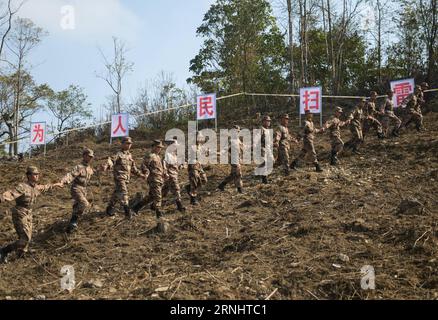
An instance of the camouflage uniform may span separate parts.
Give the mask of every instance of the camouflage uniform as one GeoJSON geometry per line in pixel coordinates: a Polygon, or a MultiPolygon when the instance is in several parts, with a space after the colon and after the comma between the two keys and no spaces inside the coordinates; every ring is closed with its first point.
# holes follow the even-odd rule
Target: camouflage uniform
{"type": "Polygon", "coordinates": [[[314,124],[312,120],[305,120],[305,124],[302,135],[303,141],[303,147],[297,158],[293,161],[292,166],[291,164],[292,169],[296,169],[300,160],[305,160],[306,155],[310,154],[317,171],[321,171],[321,169],[317,157],[314,145],[314,134],[322,132],[322,129],[315,129],[314,124]]]}
{"type": "Polygon", "coordinates": [[[0,203],[16,201],[16,205],[12,209],[12,220],[19,239],[13,243],[8,245],[1,250],[2,255],[6,255],[16,250],[20,256],[21,255],[27,252],[32,236],[32,208],[36,201],[38,196],[52,189],[54,185],[33,185],[29,182],[26,183],[20,183],[14,190],[7,191],[0,195],[0,203]]]}
{"type": "Polygon", "coordinates": [[[158,154],[151,152],[144,159],[141,169],[143,173],[147,176],[147,180],[149,187],[149,194],[148,199],[145,203],[152,203],[152,210],[159,210],[162,205],[162,190],[164,183],[164,170],[161,158],[158,154]]]}
{"type": "Polygon", "coordinates": [[[363,127],[363,138],[369,132],[371,128],[375,129],[377,133],[379,138],[383,138],[383,130],[382,125],[376,118],[378,114],[374,101],[368,101],[365,107],[365,117],[363,127]]]}
{"type": "MultiPolygon", "coordinates": [[[[182,205],[181,198],[181,194],[179,182],[179,171],[180,165],[178,164],[178,160],[177,155],[171,152],[166,152],[165,157],[163,164],[165,174],[165,178],[162,194],[165,198],[169,191],[175,196],[175,200],[177,207],[179,211],[183,212],[187,209],[182,205]]],[[[175,141],[170,142],[175,144],[175,141]]]]}
{"type": "Polygon", "coordinates": [[[397,136],[399,130],[402,123],[400,119],[395,115],[394,110],[394,104],[392,100],[392,99],[387,98],[383,106],[383,110],[384,114],[383,119],[383,124],[384,130],[387,134],[388,129],[391,124],[391,121],[394,125],[394,128],[392,132],[392,134],[397,136]]]}
{"type": "Polygon", "coordinates": [[[112,215],[112,212],[118,202],[121,202],[127,216],[129,215],[129,198],[128,187],[131,177],[131,173],[141,176],[141,173],[138,169],[132,155],[129,151],[121,151],[109,158],[108,158],[107,162],[106,167],[110,169],[113,168],[114,175],[115,189],[108,205],[107,210],[107,215],[112,215]]]}
{"type": "Polygon", "coordinates": [[[420,100],[421,102],[422,95],[418,94],[412,94],[407,98],[406,109],[404,117],[402,127],[406,127],[412,122],[414,122],[418,131],[420,131],[423,125],[423,117],[421,111],[420,100]]]}
{"type": "MultiPolygon", "coordinates": [[[[266,160],[262,162],[258,167],[259,168],[264,168],[266,165],[266,161],[268,161],[267,157],[272,156],[273,149],[267,149],[270,147],[267,144],[268,130],[270,130],[269,125],[266,129],[262,124],[261,128],[261,137],[260,141],[261,147],[261,157],[266,160]]],[[[262,175],[264,174],[260,175],[263,183],[266,184],[268,183],[268,179],[266,174],[262,175]]],[[[268,121],[269,123],[272,119],[268,116],[264,116],[262,120],[263,122],[268,121]]]]}
{"type": "Polygon", "coordinates": [[[349,117],[350,121],[350,131],[352,135],[352,137],[345,145],[346,148],[350,148],[357,154],[359,145],[363,142],[362,123],[364,114],[362,108],[358,106],[354,110],[350,115],[349,117]]]}
{"type": "MultiPolygon", "coordinates": [[[[344,144],[341,138],[340,129],[342,127],[349,124],[349,121],[341,121],[337,116],[333,116],[324,126],[324,131],[329,129],[332,150],[331,151],[331,164],[336,166],[338,160],[337,155],[343,150],[344,144]]],[[[342,109],[338,107],[336,111],[342,113],[342,109]]]]}
{"type": "Polygon", "coordinates": [[[240,160],[243,152],[243,144],[239,138],[235,139],[231,139],[231,145],[228,151],[230,158],[232,158],[232,149],[235,148],[239,153],[237,159],[231,159],[231,171],[230,175],[225,178],[219,186],[218,189],[224,191],[225,186],[233,181],[235,186],[238,189],[239,193],[243,193],[242,171],[241,166],[240,160]]]}
{"type": "MultiPolygon", "coordinates": [[[[201,164],[197,159],[195,164],[188,164],[189,185],[186,186],[186,190],[191,198],[191,203],[196,206],[197,203],[197,192],[199,187],[207,183],[208,181],[206,173],[205,173],[201,164]]],[[[201,147],[196,145],[192,146],[198,157],[199,151],[201,147]]]]}
{"type": "Polygon", "coordinates": [[[278,144],[278,162],[282,165],[284,170],[286,174],[289,173],[290,162],[290,158],[289,154],[290,150],[290,143],[292,140],[292,138],[289,132],[288,128],[280,124],[275,132],[274,144],[277,146],[278,144]]]}

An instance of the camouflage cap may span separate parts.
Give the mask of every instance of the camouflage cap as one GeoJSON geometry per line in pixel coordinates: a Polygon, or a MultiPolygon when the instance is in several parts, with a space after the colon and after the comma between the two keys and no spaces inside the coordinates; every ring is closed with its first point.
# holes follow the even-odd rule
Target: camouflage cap
{"type": "Polygon", "coordinates": [[[289,115],[287,114],[283,114],[281,117],[281,119],[289,119],[289,115]]]}
{"type": "Polygon", "coordinates": [[[338,106],[338,107],[335,108],[335,112],[343,113],[343,109],[342,108],[338,106]]]}
{"type": "Polygon", "coordinates": [[[416,85],[415,88],[417,90],[421,90],[422,89],[420,85],[416,85]]]}
{"type": "Polygon", "coordinates": [[[40,174],[40,173],[37,167],[35,166],[29,166],[26,171],[26,175],[30,175],[34,174],[35,175],[40,174]]]}
{"type": "Polygon", "coordinates": [[[127,144],[132,144],[133,142],[132,143],[132,138],[130,137],[124,137],[122,140],[122,144],[129,143],[127,144]]]}
{"type": "Polygon", "coordinates": [[[429,88],[429,84],[427,82],[423,82],[422,84],[421,82],[421,87],[429,88]]]}
{"type": "Polygon", "coordinates": [[[83,153],[83,155],[87,155],[91,157],[94,157],[94,151],[88,148],[84,148],[83,153]]]}
{"type": "Polygon", "coordinates": [[[241,128],[237,125],[235,125],[231,128],[239,131],[240,131],[241,128]]]}
{"type": "Polygon", "coordinates": [[[371,91],[370,94],[370,96],[377,95],[377,92],[375,91],[371,91]]]}
{"type": "Polygon", "coordinates": [[[161,140],[154,140],[152,146],[155,147],[159,147],[164,148],[164,145],[163,145],[161,140]]]}
{"type": "Polygon", "coordinates": [[[360,101],[361,102],[365,103],[367,100],[366,98],[361,98],[360,101]]]}
{"type": "Polygon", "coordinates": [[[308,108],[306,111],[305,109],[305,114],[308,115],[308,114],[312,114],[310,110],[308,108]]]}
{"type": "Polygon", "coordinates": [[[270,116],[267,115],[263,117],[263,121],[271,121],[271,120],[270,116]]]}

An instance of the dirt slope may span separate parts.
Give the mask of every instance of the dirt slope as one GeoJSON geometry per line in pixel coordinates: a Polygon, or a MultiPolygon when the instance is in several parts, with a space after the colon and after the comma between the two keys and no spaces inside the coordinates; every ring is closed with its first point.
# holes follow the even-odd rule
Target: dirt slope
{"type": "MultiPolygon", "coordinates": [[[[93,201],[93,210],[82,219],[78,233],[69,238],[63,231],[71,213],[71,202],[68,189],[58,190],[40,198],[34,212],[34,236],[31,254],[22,260],[11,259],[9,264],[0,266],[0,299],[217,299],[263,299],[275,291],[271,299],[438,299],[438,186],[438,114],[429,114],[425,120],[428,131],[417,134],[413,131],[405,132],[401,138],[378,141],[374,138],[368,139],[365,156],[353,156],[347,152],[341,156],[341,168],[330,168],[327,163],[329,144],[326,136],[316,139],[325,172],[316,174],[311,166],[305,166],[285,179],[276,171],[267,187],[259,184],[251,175],[251,167],[245,168],[245,195],[238,195],[230,185],[223,194],[213,190],[229,170],[227,166],[216,166],[208,171],[210,182],[202,193],[201,207],[191,208],[186,216],[176,212],[170,199],[164,204],[173,231],[163,236],[151,232],[155,222],[151,211],[146,210],[131,222],[124,221],[122,214],[108,219],[102,213],[112,191],[112,176],[101,177],[101,191],[97,185],[90,188],[89,199],[93,201]],[[62,292],[60,286],[60,269],[66,265],[74,265],[76,288],[72,293],[62,292]],[[371,264],[376,274],[376,291],[361,290],[361,267],[371,264]],[[415,198],[424,206],[424,210],[415,214],[397,214],[397,208],[404,198],[415,198]]],[[[87,145],[96,149],[98,156],[106,155],[116,148],[84,142],[79,145],[50,153],[46,159],[40,158],[31,160],[44,171],[43,182],[56,180],[78,161],[81,147],[87,145]]],[[[24,168],[31,162],[27,160],[23,163],[2,163],[0,167],[0,190],[4,191],[22,181],[24,168]]],[[[0,205],[0,244],[15,239],[8,205],[0,205]]],[[[147,142],[135,144],[134,157],[140,162],[147,142]]],[[[134,178],[131,186],[132,196],[144,186],[143,180],[134,178]]],[[[185,183],[188,179],[184,171],[181,181],[185,183]]],[[[344,131],[344,140],[348,140],[349,133],[344,131]]],[[[298,153],[299,145],[292,152],[298,153]]],[[[188,204],[187,194],[183,200],[188,204]]]]}

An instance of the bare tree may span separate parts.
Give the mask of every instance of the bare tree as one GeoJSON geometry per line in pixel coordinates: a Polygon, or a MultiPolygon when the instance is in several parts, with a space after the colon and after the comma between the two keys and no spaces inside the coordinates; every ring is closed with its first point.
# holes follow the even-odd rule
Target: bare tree
{"type": "Polygon", "coordinates": [[[116,110],[112,110],[120,113],[122,109],[122,97],[123,81],[127,74],[133,71],[134,63],[127,60],[126,55],[127,51],[126,44],[118,38],[113,37],[113,56],[110,60],[99,47],[99,51],[102,57],[105,66],[105,70],[102,74],[97,74],[97,77],[103,79],[109,86],[113,92],[115,96],[116,104],[116,110]]]}
{"type": "Polygon", "coordinates": [[[424,40],[427,50],[427,79],[430,83],[435,74],[434,69],[436,62],[436,50],[438,43],[438,0],[431,0],[427,1],[421,0],[417,4],[419,19],[421,23],[421,27],[423,31],[422,37],[424,40]]]}
{"type": "Polygon", "coordinates": [[[8,36],[8,35],[12,29],[13,19],[14,17],[18,12],[21,8],[24,2],[25,1],[20,1],[17,5],[13,5],[14,0],[8,0],[6,4],[2,2],[0,3],[0,7],[6,6],[6,7],[3,11],[0,16],[0,27],[1,29],[6,28],[1,32],[0,49],[0,57],[2,55],[6,40],[8,36]]]}

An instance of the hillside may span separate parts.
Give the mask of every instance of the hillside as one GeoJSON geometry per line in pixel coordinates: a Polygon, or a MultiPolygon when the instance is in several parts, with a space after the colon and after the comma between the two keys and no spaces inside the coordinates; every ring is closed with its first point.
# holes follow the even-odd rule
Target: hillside
{"type": "MultiPolygon", "coordinates": [[[[400,138],[381,141],[371,138],[362,150],[363,156],[356,156],[346,152],[341,155],[339,169],[328,166],[329,141],[327,135],[316,139],[317,150],[325,172],[316,174],[310,164],[284,178],[277,169],[269,185],[260,185],[251,175],[251,167],[246,167],[244,181],[246,194],[240,196],[230,185],[223,194],[214,189],[229,171],[227,166],[211,167],[207,172],[210,181],[201,194],[202,199],[200,207],[190,207],[186,215],[178,213],[168,198],[164,206],[172,230],[166,234],[155,234],[152,229],[156,223],[152,212],[147,210],[130,222],[124,220],[122,213],[113,218],[106,218],[102,212],[112,192],[113,184],[111,173],[100,178],[101,186],[90,187],[89,199],[93,201],[92,211],[81,220],[79,232],[69,237],[63,232],[70,216],[71,202],[68,187],[40,197],[34,211],[34,236],[31,255],[22,260],[10,259],[10,264],[0,265],[0,299],[264,299],[272,293],[271,299],[438,299],[438,114],[432,113],[425,117],[426,132],[417,133],[413,130],[403,133],[400,138]],[[77,288],[71,293],[60,291],[60,270],[65,265],[74,265],[77,288]],[[366,265],[374,266],[376,276],[376,291],[361,290],[361,268],[366,265]],[[415,214],[401,214],[397,208],[406,198],[415,198],[424,206],[424,210],[415,214]]],[[[94,149],[100,158],[111,153],[118,146],[98,145],[85,141],[78,145],[50,152],[45,159],[41,157],[19,163],[5,162],[0,165],[1,193],[24,179],[23,171],[30,163],[38,165],[43,173],[42,182],[56,181],[80,160],[80,149],[86,145],[94,149]]],[[[0,207],[0,245],[16,238],[7,204],[0,207]]],[[[140,164],[147,140],[133,145],[135,158],[140,164]]],[[[141,179],[134,178],[131,185],[131,197],[146,185],[141,179]]],[[[301,148],[297,144],[292,151],[295,156],[301,148]]],[[[343,131],[345,142],[350,136],[349,131],[343,131]]],[[[180,182],[188,181],[184,170],[180,182]]],[[[185,193],[183,199],[188,208],[188,198],[185,193]]]]}

